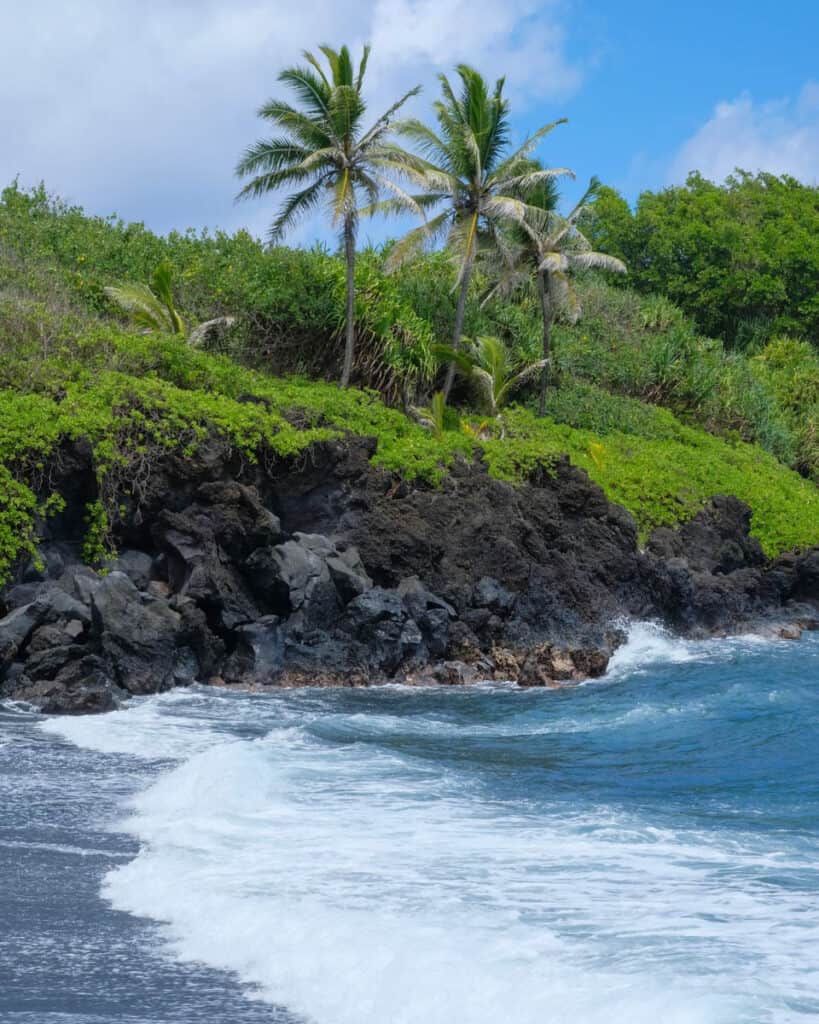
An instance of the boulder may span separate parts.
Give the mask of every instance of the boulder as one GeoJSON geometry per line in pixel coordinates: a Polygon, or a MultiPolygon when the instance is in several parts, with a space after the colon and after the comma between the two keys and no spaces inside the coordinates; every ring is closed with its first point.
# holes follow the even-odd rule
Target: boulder
{"type": "Polygon", "coordinates": [[[376,587],[357,597],[347,606],[346,613],[347,620],[356,632],[366,637],[366,633],[379,623],[387,620],[401,625],[408,616],[401,596],[396,592],[376,587]]]}
{"type": "Polygon", "coordinates": [[[130,578],[138,590],[146,590],[153,577],[154,557],[145,552],[133,549],[125,549],[118,554],[116,558],[107,563],[106,567],[110,571],[120,571],[130,578]]]}
{"type": "Polygon", "coordinates": [[[111,665],[114,678],[122,689],[135,694],[152,693],[178,684],[193,682],[180,655],[179,637],[181,616],[161,601],[143,602],[135,586],[124,573],[114,572],[102,580],[92,597],[93,624],[102,650],[111,665]]]}
{"type": "MultiPolygon", "coordinates": [[[[242,623],[256,620],[260,613],[240,574],[238,567],[220,547],[216,539],[215,529],[207,510],[197,507],[178,513],[163,511],[151,530],[156,544],[167,557],[168,581],[174,593],[191,598],[207,613],[219,618],[222,629],[230,630],[242,623]]],[[[238,544],[236,537],[231,535],[231,542],[238,544]]]]}
{"type": "Polygon", "coordinates": [[[326,561],[327,554],[335,549],[314,542],[312,538],[306,544],[302,535],[273,548],[273,563],[276,567],[278,576],[287,586],[290,613],[299,613],[308,621],[324,626],[331,624],[338,619],[341,609],[338,593],[326,561]]]}
{"type": "Polygon", "coordinates": [[[372,588],[373,582],[367,574],[356,550],[351,548],[347,551],[329,556],[326,561],[330,576],[343,603],[346,604],[372,588]]]}
{"type": "Polygon", "coordinates": [[[49,714],[80,714],[106,712],[115,709],[126,695],[111,679],[102,660],[93,655],[64,665],[52,679],[33,680],[23,674],[17,681],[14,692],[15,699],[29,702],[49,714]]]}
{"type": "Polygon", "coordinates": [[[0,620],[0,674],[2,674],[21,652],[29,637],[42,620],[45,612],[45,607],[36,601],[16,608],[0,620]]]}
{"type": "Polygon", "coordinates": [[[244,685],[271,685],[284,667],[284,646],[279,627],[280,621],[277,616],[266,616],[254,623],[241,626],[235,631],[235,648],[224,664],[221,674],[226,682],[244,685]]]}

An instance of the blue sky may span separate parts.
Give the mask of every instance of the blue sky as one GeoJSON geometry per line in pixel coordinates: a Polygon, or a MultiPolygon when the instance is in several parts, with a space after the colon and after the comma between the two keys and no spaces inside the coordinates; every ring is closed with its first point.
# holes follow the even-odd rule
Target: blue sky
{"type": "MultiPolygon", "coordinates": [[[[541,153],[546,163],[575,168],[579,185],[567,190],[567,202],[593,172],[634,199],[641,190],[681,181],[693,166],[719,180],[735,166],[788,172],[814,185],[819,179],[819,3],[785,0],[773,9],[759,0],[708,4],[606,3],[599,0],[357,0],[340,5],[317,0],[231,0],[72,0],[44,0],[4,12],[0,45],[0,182],[45,180],[49,188],[95,212],[142,220],[158,231],[208,226],[264,232],[273,208],[262,203],[234,205],[233,167],[243,147],[262,132],[254,109],[277,91],[276,71],[321,41],[374,44],[369,85],[373,114],[416,81],[425,86],[416,110],[421,116],[437,92],[435,73],[465,59],[491,76],[505,72],[519,136],[560,115],[571,120],[551,136],[541,153]]],[[[293,241],[307,242],[321,230],[306,223],[293,241]]]]}

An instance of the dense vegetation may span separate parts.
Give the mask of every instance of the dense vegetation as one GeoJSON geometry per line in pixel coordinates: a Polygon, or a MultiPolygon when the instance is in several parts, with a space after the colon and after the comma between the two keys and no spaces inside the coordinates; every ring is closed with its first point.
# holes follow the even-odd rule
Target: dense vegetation
{"type": "MultiPolygon", "coordinates": [[[[536,388],[498,422],[477,411],[447,409],[439,436],[370,392],[305,379],[304,373],[335,376],[342,346],[344,263],[325,251],[267,250],[245,234],[157,237],[140,226],[86,216],[44,194],[11,188],[3,193],[0,216],[0,575],[31,544],[38,501],[48,499],[47,460],[63,438],[87,437],[93,446],[101,502],[89,510],[88,558],[102,555],[123,494],[136,492],[157,457],[169,447],[185,450],[215,432],[254,459],[266,450],[287,456],[322,438],[353,432],[379,438],[375,462],[398,475],[437,482],[453,457],[483,451],[493,475],[515,481],[566,453],[634,514],[644,534],[655,525],[682,520],[715,493],[729,491],[751,503],[754,530],[770,553],[819,541],[819,491],[764,451],[741,441],[740,433],[771,429],[769,443],[791,444],[788,423],[799,423],[808,351],[797,342],[779,341],[754,360],[739,361],[701,338],[674,307],[589,279],[578,284],[586,315],[578,325],[560,324],[555,331],[559,386],[551,394],[548,418],[535,417],[536,388]],[[230,312],[240,317],[234,331],[212,343],[222,352],[192,349],[182,338],[127,330],[103,288],[120,277],[149,279],[151,268],[167,257],[176,268],[176,299],[188,322],[230,312]],[[721,439],[691,425],[699,416],[726,435],[721,439]],[[761,412],[747,406],[749,380],[757,389],[761,412]],[[262,404],[236,400],[250,394],[267,400],[262,404]],[[270,377],[269,368],[303,376],[270,377]]],[[[360,351],[359,379],[420,402],[434,386],[436,340],[448,332],[452,308],[451,267],[441,252],[419,257],[395,277],[382,274],[380,253],[367,251],[359,261],[360,336],[370,340],[360,351]]],[[[467,330],[501,335],[523,359],[539,352],[541,329],[536,297],[523,295],[481,306],[476,299],[467,304],[467,330]]]]}
{"type": "Polygon", "coordinates": [[[355,70],[348,51],[322,47],[325,64],[306,53],[307,66],[285,70],[279,78],[296,95],[297,106],[272,99],[259,111],[282,135],[252,145],[238,165],[250,197],[295,185],[272,226],[276,239],[301,213],[326,205],[340,232],[340,253],[263,245],[245,232],[155,235],[141,225],[89,216],[38,189],[6,188],[0,200],[0,579],[24,550],[35,553],[35,520],[61,506],[61,495],[50,493],[50,472],[62,442],[79,438],[90,444],[99,493],[87,510],[86,558],[97,563],[109,548],[123,499],[138,496],[163,451],[190,452],[214,434],[250,459],[293,456],[316,441],[354,433],[377,437],[376,463],[396,475],[437,484],[454,458],[482,455],[494,476],[518,483],[567,454],[634,515],[642,533],[687,518],[715,493],[733,493],[752,505],[754,531],[770,554],[819,542],[819,359],[810,341],[817,295],[808,293],[812,248],[780,209],[792,192],[809,209],[802,187],[783,179],[739,177],[720,189],[694,177],[685,189],[643,197],[636,213],[594,180],[575,210],[561,217],[555,179],[569,170],[545,168],[531,156],[535,145],[561,121],[540,128],[522,148],[512,152],[503,79],[492,90],[473,68],[458,67],[459,93],[443,75],[434,130],[419,122],[394,120],[406,96],[367,129],[361,89],[369,51],[355,70]],[[423,221],[401,241],[357,252],[355,241],[359,215],[414,211],[423,221]],[[618,287],[604,276],[627,269],[620,256],[632,267],[637,289],[618,287]],[[752,346],[736,346],[749,323],[763,324],[752,346]],[[698,312],[699,326],[658,289],[698,312]],[[394,136],[407,137],[415,149],[399,148],[394,136]]]}
{"type": "Polygon", "coordinates": [[[633,212],[620,195],[608,189],[596,205],[590,228],[597,246],[627,261],[631,282],[640,292],[665,294],[696,320],[699,330],[737,348],[757,347],[781,333],[809,341],[819,349],[819,187],[806,185],[790,177],[738,172],[721,186],[693,173],[685,185],[641,194],[633,212]]]}

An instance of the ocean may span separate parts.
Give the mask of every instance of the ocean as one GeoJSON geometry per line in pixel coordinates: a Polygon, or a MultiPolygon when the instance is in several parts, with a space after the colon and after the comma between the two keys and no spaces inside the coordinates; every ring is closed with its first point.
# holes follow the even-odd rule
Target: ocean
{"type": "Polygon", "coordinates": [[[198,687],[135,700],[125,709],[100,717],[48,718],[7,702],[0,709],[0,1021],[16,1024],[564,1024],[804,1024],[819,1017],[819,635],[797,643],[753,638],[691,642],[672,638],[653,625],[637,625],[602,680],[563,690],[526,690],[498,683],[469,688],[304,690],[251,694],[198,687]]]}

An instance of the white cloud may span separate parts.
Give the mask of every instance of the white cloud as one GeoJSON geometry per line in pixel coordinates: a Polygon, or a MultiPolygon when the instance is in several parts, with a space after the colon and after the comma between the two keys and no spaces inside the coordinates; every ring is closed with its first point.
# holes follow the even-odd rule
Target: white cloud
{"type": "Polygon", "coordinates": [[[808,81],[796,99],[784,99],[758,104],[745,92],[732,102],[723,101],[717,104],[712,117],[684,144],[672,162],[668,177],[669,183],[682,182],[691,170],[698,170],[712,180],[721,181],[737,168],[754,172],[762,170],[777,174],[789,174],[809,184],[816,184],[819,180],[819,83],[808,81]]]}
{"type": "Polygon", "coordinates": [[[369,83],[374,114],[404,89],[419,82],[426,88],[419,111],[438,93],[434,74],[466,59],[491,75],[507,73],[509,91],[519,110],[543,103],[543,121],[555,116],[554,102],[577,91],[583,73],[566,58],[559,0],[358,0],[341,5],[312,0],[285,4],[279,0],[123,0],[105,5],[97,0],[42,0],[4,11],[0,45],[0,186],[19,174],[24,185],[39,181],[92,211],[142,219],[158,230],[206,224],[231,228],[244,224],[261,233],[271,218],[273,203],[232,204],[237,185],[232,170],[243,148],[265,131],[254,113],[263,100],[280,92],[275,76],[283,65],[299,61],[300,51],[325,41],[358,47],[368,39],[374,46],[369,83]]]}

